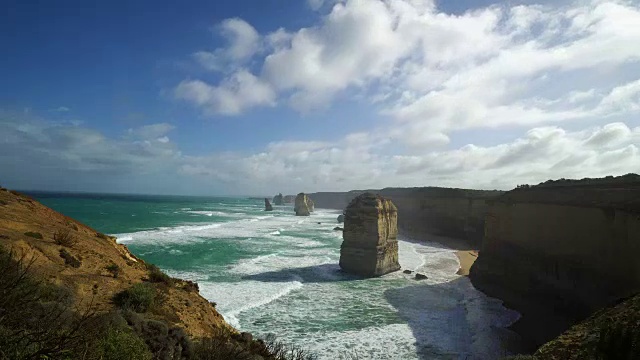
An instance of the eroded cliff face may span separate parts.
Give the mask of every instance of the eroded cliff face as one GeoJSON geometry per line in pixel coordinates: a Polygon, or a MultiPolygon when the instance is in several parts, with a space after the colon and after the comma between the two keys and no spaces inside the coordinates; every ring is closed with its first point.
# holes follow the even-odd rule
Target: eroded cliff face
{"type": "Polygon", "coordinates": [[[296,216],[310,216],[311,209],[309,207],[309,200],[306,194],[302,193],[300,193],[295,197],[294,209],[296,216]]]}
{"type": "Polygon", "coordinates": [[[484,239],[478,259],[472,267],[470,275],[474,286],[491,296],[503,299],[508,305],[524,315],[514,328],[523,330],[533,349],[556,336],[570,325],[618,299],[640,292],[640,262],[636,260],[640,249],[640,181],[630,183],[613,185],[572,183],[566,186],[545,186],[514,190],[491,202],[488,208],[484,239]]]}
{"type": "Polygon", "coordinates": [[[391,201],[370,193],[365,193],[355,198],[347,207],[345,213],[343,237],[344,241],[341,246],[340,267],[345,271],[363,276],[380,276],[400,269],[398,258],[397,227],[397,209],[391,201]]]}
{"type": "MultiPolygon", "coordinates": [[[[398,228],[401,235],[420,240],[429,234],[451,237],[465,240],[473,246],[479,246],[484,233],[484,220],[488,207],[486,201],[504,193],[500,191],[490,191],[425,187],[423,188],[388,188],[368,191],[380,195],[393,201],[398,210],[398,228]]],[[[332,192],[316,193],[310,194],[319,208],[344,209],[351,200],[365,192],[358,190],[345,193],[332,192]]]]}

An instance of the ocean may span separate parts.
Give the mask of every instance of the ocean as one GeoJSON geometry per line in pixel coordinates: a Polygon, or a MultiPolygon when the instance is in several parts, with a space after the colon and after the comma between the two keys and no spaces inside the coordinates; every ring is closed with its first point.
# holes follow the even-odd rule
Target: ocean
{"type": "Polygon", "coordinates": [[[157,265],[171,276],[196,281],[203,296],[217,304],[217,308],[228,322],[240,330],[250,332],[257,336],[275,335],[278,339],[313,352],[321,359],[494,359],[507,355],[502,342],[512,334],[505,328],[518,319],[518,314],[503,307],[500,301],[488,297],[473,288],[468,278],[456,275],[459,265],[455,252],[436,243],[418,242],[399,237],[399,257],[402,268],[427,274],[428,280],[416,281],[412,275],[397,272],[375,279],[360,279],[340,272],[338,264],[342,232],[334,230],[340,211],[318,209],[309,217],[295,217],[292,206],[274,206],[274,212],[264,212],[264,200],[247,198],[147,196],[31,193],[41,202],[102,232],[115,236],[137,256],[157,265]]]}

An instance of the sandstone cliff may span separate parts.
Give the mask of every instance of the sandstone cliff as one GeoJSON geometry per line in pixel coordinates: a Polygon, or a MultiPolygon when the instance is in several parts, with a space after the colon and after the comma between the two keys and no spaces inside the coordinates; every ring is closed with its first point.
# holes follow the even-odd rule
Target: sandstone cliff
{"type": "Polygon", "coordinates": [[[280,192],[279,194],[273,197],[273,203],[276,205],[283,205],[284,201],[283,195],[280,192]]]}
{"type": "Polygon", "coordinates": [[[400,269],[398,258],[397,227],[397,209],[391,201],[370,193],[365,193],[355,198],[346,208],[343,236],[344,241],[341,246],[340,267],[345,271],[364,276],[380,276],[400,269]]]}
{"type": "MultiPolygon", "coordinates": [[[[505,192],[429,187],[422,188],[387,188],[380,190],[369,190],[393,201],[398,210],[398,228],[401,235],[420,240],[427,234],[463,239],[473,246],[479,246],[484,233],[484,220],[487,210],[487,200],[500,195],[505,192]]],[[[319,208],[344,209],[351,200],[366,191],[357,190],[344,193],[334,192],[324,192],[310,194],[319,208]]]]}
{"type": "Polygon", "coordinates": [[[296,197],[295,200],[294,209],[296,216],[310,216],[309,201],[307,195],[303,193],[299,193],[296,197]]]}
{"type": "MultiPolygon", "coordinates": [[[[137,283],[148,281],[150,274],[150,266],[129,252],[125,245],[117,244],[114,238],[99,233],[93,229],[55,211],[26,196],[0,189],[0,246],[7,250],[12,249],[17,256],[24,255],[26,259],[34,259],[32,269],[37,276],[49,282],[69,289],[77,300],[77,306],[84,307],[91,305],[96,312],[107,312],[114,309],[113,298],[115,294],[137,283]],[[56,242],[53,237],[68,233],[73,242],[62,244],[56,242]],[[120,269],[116,278],[108,269],[109,265],[120,269]]],[[[199,295],[195,284],[175,279],[163,294],[164,300],[158,309],[156,317],[168,323],[182,327],[189,334],[196,337],[207,336],[220,329],[231,329],[209,301],[199,295]]]]}
{"type": "Polygon", "coordinates": [[[473,266],[470,275],[474,286],[491,296],[503,299],[507,305],[520,312],[524,316],[513,328],[528,337],[532,349],[556,336],[570,325],[612,302],[640,291],[640,262],[636,261],[640,248],[640,179],[628,176],[624,182],[617,178],[609,182],[592,180],[555,182],[513,190],[492,201],[488,210],[484,239],[478,259],[473,266]]]}

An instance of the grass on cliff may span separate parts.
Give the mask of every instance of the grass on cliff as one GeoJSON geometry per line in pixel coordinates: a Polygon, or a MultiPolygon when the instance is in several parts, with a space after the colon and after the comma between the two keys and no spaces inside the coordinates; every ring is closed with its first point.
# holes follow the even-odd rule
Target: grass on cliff
{"type": "Polygon", "coordinates": [[[315,357],[305,351],[282,343],[270,337],[265,341],[251,339],[227,329],[218,331],[203,339],[193,340],[181,328],[156,319],[150,314],[135,312],[149,309],[156,300],[155,284],[145,283],[136,284],[117,295],[123,308],[100,314],[96,313],[92,304],[87,304],[88,310],[80,311],[75,308],[76,300],[71,289],[41,281],[31,274],[36,258],[29,258],[4,249],[0,245],[0,360],[58,359],[113,360],[140,360],[163,359],[201,360],[256,359],[255,354],[272,360],[311,360],[315,357]]]}

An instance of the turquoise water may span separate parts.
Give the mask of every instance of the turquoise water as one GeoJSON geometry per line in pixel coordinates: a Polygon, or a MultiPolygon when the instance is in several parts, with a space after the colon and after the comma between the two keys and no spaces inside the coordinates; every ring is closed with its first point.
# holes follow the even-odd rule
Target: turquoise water
{"type": "Polygon", "coordinates": [[[341,232],[333,231],[339,211],[318,209],[311,217],[295,217],[291,206],[275,206],[274,212],[264,212],[264,200],[244,198],[220,198],[74,195],[66,194],[32,194],[41,202],[98,230],[118,237],[118,242],[126,244],[133,253],[159,266],[172,276],[197,281],[202,295],[215,303],[226,320],[241,330],[261,336],[273,333],[280,339],[315,352],[322,359],[340,359],[356,353],[360,359],[494,359],[506,354],[500,341],[509,332],[503,329],[517,319],[517,314],[503,308],[500,302],[485,296],[473,288],[467,278],[456,276],[459,264],[453,251],[431,243],[418,243],[403,239],[398,243],[401,267],[426,273],[430,279],[418,282],[410,275],[399,272],[374,279],[359,279],[341,273],[338,266],[341,232]]]}

